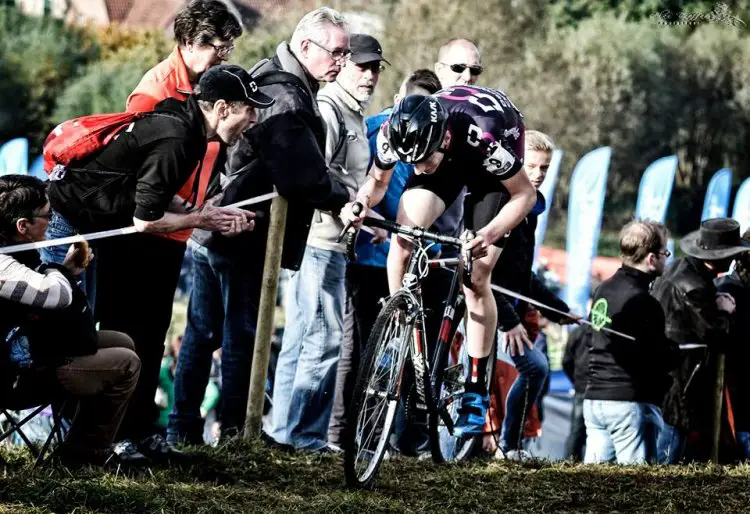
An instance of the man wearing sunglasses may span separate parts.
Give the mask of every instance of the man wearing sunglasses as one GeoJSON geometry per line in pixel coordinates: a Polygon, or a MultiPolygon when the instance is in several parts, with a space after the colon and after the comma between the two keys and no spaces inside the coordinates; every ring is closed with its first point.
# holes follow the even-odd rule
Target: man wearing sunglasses
{"type": "Polygon", "coordinates": [[[472,85],[476,83],[483,70],[481,63],[481,55],[476,45],[471,41],[464,39],[456,38],[449,41],[439,49],[438,61],[434,65],[435,72],[439,78],[443,87],[447,87],[455,85],[472,85]]]}
{"type": "MultiPolygon", "coordinates": [[[[536,193],[527,175],[522,172],[524,149],[524,126],[522,116],[505,94],[497,90],[468,86],[454,86],[430,96],[410,95],[398,104],[378,135],[377,154],[367,182],[357,195],[358,201],[368,207],[380,203],[397,160],[414,164],[416,174],[409,179],[399,207],[397,223],[430,227],[466,186],[471,196],[465,219],[468,228],[476,230],[476,236],[466,244],[475,258],[471,287],[464,287],[468,312],[467,335],[470,369],[455,431],[460,436],[481,435],[489,402],[486,371],[497,323],[497,308],[490,286],[490,275],[499,257],[506,234],[525,218],[536,202],[536,193]]],[[[387,264],[390,291],[395,292],[400,287],[414,245],[400,237],[393,237],[387,264]]],[[[357,223],[362,219],[352,214],[351,204],[342,211],[342,216],[357,223]]]]}

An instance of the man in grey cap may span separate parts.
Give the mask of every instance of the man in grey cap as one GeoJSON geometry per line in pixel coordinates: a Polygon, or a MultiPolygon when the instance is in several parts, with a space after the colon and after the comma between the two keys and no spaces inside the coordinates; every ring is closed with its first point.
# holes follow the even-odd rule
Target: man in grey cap
{"type": "MultiPolygon", "coordinates": [[[[277,365],[274,384],[272,436],[277,442],[312,451],[327,449],[327,433],[333,405],[339,355],[350,356],[352,348],[342,349],[344,338],[344,314],[346,298],[345,277],[346,268],[345,243],[336,241],[344,226],[338,215],[319,209],[314,214],[301,269],[291,274],[287,297],[285,329],[277,365]]],[[[318,94],[318,106],[326,128],[325,157],[330,175],[354,194],[366,179],[369,160],[369,145],[364,122],[364,111],[371,99],[385,61],[380,43],[373,37],[365,34],[351,34],[349,44],[351,54],[334,82],[327,84],[318,94]]]]}
{"type": "Polygon", "coordinates": [[[687,257],[673,261],[653,285],[652,294],[664,308],[666,336],[682,346],[679,363],[673,374],[674,380],[662,406],[664,427],[659,437],[658,456],[661,463],[676,463],[687,457],[697,460],[708,460],[711,448],[712,412],[715,378],[715,361],[729,337],[731,317],[735,310],[735,301],[730,294],[717,292],[714,280],[718,275],[727,271],[732,261],[739,255],[750,251],[750,242],[740,238],[739,222],[729,218],[717,218],[703,221],[699,229],[681,238],[680,247],[687,257]],[[688,446],[688,435],[698,433],[688,446]]]}

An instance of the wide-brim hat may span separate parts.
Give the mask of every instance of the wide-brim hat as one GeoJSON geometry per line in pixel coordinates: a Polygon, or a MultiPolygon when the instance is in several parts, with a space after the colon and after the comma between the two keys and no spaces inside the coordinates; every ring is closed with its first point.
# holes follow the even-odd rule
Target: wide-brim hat
{"type": "Polygon", "coordinates": [[[707,260],[719,260],[735,256],[744,252],[750,251],[750,241],[742,239],[740,235],[740,225],[736,220],[729,218],[714,218],[702,222],[699,230],[690,233],[680,240],[680,247],[685,254],[697,258],[707,260]]]}

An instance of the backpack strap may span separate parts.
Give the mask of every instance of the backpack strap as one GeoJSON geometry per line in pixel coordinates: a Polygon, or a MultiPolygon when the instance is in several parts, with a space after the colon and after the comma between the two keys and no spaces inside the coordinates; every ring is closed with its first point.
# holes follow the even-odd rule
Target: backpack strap
{"type": "Polygon", "coordinates": [[[344,120],[343,115],[339,107],[330,99],[324,96],[319,96],[317,100],[330,106],[334,112],[339,126],[339,138],[334,149],[330,162],[333,163],[340,152],[345,146],[347,139],[347,133],[344,120]]]}

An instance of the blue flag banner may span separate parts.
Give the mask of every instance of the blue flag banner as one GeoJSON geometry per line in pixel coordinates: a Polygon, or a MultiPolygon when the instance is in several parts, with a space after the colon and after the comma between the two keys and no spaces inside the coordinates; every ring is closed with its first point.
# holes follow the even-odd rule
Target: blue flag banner
{"type": "Polygon", "coordinates": [[[601,226],[601,219],[606,189],[608,169],[611,155],[611,147],[602,147],[588,153],[577,163],[571,179],[568,209],[567,240],[566,290],[565,299],[572,312],[586,316],[586,305],[589,297],[591,278],[591,265],[596,254],[601,226]]]}
{"type": "Polygon", "coordinates": [[[39,155],[33,162],[28,172],[29,175],[34,176],[44,181],[48,180],[48,176],[44,169],[44,161],[43,156],[39,155]]]}
{"type": "Polygon", "coordinates": [[[548,215],[553,201],[553,197],[558,177],[563,154],[562,150],[556,149],[553,152],[550,164],[545,180],[540,187],[539,190],[546,200],[546,210],[538,216],[535,234],[535,243],[534,258],[532,262],[536,263],[537,255],[545,234],[548,221],[548,215]]]}
{"type": "Polygon", "coordinates": [[[741,227],[741,233],[744,233],[748,229],[750,229],[750,178],[746,178],[741,185],[735,197],[733,212],[733,218],[739,222],[741,227]]]}
{"type": "Polygon", "coordinates": [[[732,176],[732,170],[725,168],[716,172],[709,183],[704,202],[701,221],[712,218],[727,217],[731,190],[732,176]]]}
{"type": "Polygon", "coordinates": [[[639,219],[647,219],[661,223],[665,222],[668,207],[678,163],[677,155],[673,155],[655,160],[645,171],[640,184],[635,217],[639,219]]]}
{"type": "Polygon", "coordinates": [[[5,143],[0,149],[0,176],[8,174],[27,174],[28,170],[28,142],[26,138],[16,138],[5,143]]]}

